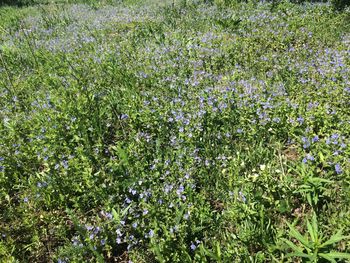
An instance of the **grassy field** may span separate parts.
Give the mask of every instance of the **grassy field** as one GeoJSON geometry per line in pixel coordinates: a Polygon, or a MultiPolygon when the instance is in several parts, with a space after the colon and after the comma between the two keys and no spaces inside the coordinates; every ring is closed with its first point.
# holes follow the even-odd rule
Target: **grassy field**
{"type": "Polygon", "coordinates": [[[350,262],[350,11],[334,12],[329,3],[304,4],[257,2],[227,4],[225,0],[151,1],[106,1],[73,4],[69,1],[58,1],[24,7],[0,6],[0,262],[315,262],[350,262]]]}

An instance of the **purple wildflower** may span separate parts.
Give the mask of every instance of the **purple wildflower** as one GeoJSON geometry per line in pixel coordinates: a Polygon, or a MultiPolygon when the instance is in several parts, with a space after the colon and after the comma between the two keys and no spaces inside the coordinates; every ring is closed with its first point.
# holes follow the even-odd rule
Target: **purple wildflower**
{"type": "Polygon", "coordinates": [[[335,170],[337,174],[341,174],[342,173],[342,169],[339,163],[338,162],[335,166],[335,170]]]}
{"type": "Polygon", "coordinates": [[[192,242],[190,247],[193,252],[196,248],[196,245],[193,243],[192,242]]]}

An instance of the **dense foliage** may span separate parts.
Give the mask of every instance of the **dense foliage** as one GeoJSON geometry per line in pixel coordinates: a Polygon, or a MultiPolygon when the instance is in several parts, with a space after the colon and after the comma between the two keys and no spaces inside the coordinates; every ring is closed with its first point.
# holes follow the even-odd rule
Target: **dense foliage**
{"type": "Polygon", "coordinates": [[[224,8],[220,1],[129,1],[109,5],[105,2],[95,2],[91,5],[62,3],[22,7],[0,7],[0,262],[303,262],[345,262],[350,259],[350,141],[350,41],[349,12],[334,12],[329,4],[257,3],[237,3],[224,8]]]}
{"type": "MultiPolygon", "coordinates": [[[[128,3],[132,2],[136,2],[139,0],[0,0],[0,5],[11,5],[24,6],[40,4],[61,3],[83,3],[91,5],[95,5],[96,4],[100,5],[101,3],[105,4],[128,3]]],[[[234,5],[238,3],[244,2],[248,2],[248,0],[207,0],[201,0],[202,2],[214,4],[219,5],[229,6],[234,5]]],[[[330,0],[333,10],[344,10],[348,6],[350,6],[350,0],[330,0]]],[[[290,2],[295,3],[301,4],[307,2],[327,2],[327,0],[290,0],[290,2]]],[[[287,0],[270,0],[273,4],[273,5],[277,4],[282,3],[287,0]]],[[[260,0],[249,0],[256,4],[260,0]]],[[[187,2],[189,0],[182,0],[183,2],[187,2]]]]}

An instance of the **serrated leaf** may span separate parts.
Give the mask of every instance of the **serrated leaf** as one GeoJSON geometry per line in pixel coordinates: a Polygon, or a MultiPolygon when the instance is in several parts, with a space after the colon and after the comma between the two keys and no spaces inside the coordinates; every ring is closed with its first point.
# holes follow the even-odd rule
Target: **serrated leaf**
{"type": "Polygon", "coordinates": [[[124,217],[131,206],[131,204],[128,205],[130,206],[128,206],[124,209],[123,209],[121,213],[121,217],[124,217]]]}
{"type": "Polygon", "coordinates": [[[112,212],[113,218],[117,221],[121,220],[120,219],[119,215],[113,207],[111,211],[112,212]]]}
{"type": "Polygon", "coordinates": [[[331,236],[329,240],[328,240],[319,246],[322,248],[327,246],[338,242],[342,240],[347,239],[350,237],[348,236],[344,236],[343,237],[342,232],[340,229],[335,235],[331,236]]]}
{"type": "Polygon", "coordinates": [[[300,247],[299,247],[289,240],[283,238],[282,241],[283,241],[292,249],[297,252],[302,253],[303,253],[303,249],[300,247]]]}
{"type": "Polygon", "coordinates": [[[200,250],[206,255],[213,259],[216,259],[216,255],[209,250],[207,249],[201,244],[200,246],[200,250]]]}
{"type": "Polygon", "coordinates": [[[304,246],[309,248],[310,246],[309,242],[305,237],[301,235],[299,231],[294,228],[293,226],[288,223],[286,224],[289,226],[290,230],[290,235],[295,238],[303,244],[304,246]]]}
{"type": "Polygon", "coordinates": [[[182,218],[185,208],[184,206],[183,206],[180,211],[179,211],[175,220],[176,225],[178,225],[180,222],[182,218]]]}
{"type": "Polygon", "coordinates": [[[310,178],[311,183],[312,182],[319,183],[323,182],[321,183],[333,183],[333,181],[331,180],[326,179],[318,177],[312,177],[314,178],[310,178]]]}
{"type": "Polygon", "coordinates": [[[314,232],[314,231],[313,227],[309,221],[308,219],[307,222],[307,228],[311,238],[312,242],[316,243],[317,236],[314,232]]]}
{"type": "Polygon", "coordinates": [[[312,226],[316,237],[316,241],[313,242],[319,241],[318,240],[318,225],[316,213],[314,213],[312,219],[312,226]]]}
{"type": "Polygon", "coordinates": [[[192,259],[190,255],[187,251],[184,251],[185,256],[184,261],[185,262],[192,262],[192,259]]]}
{"type": "Polygon", "coordinates": [[[329,256],[327,255],[329,254],[319,253],[319,257],[320,256],[329,261],[333,263],[336,263],[336,261],[334,260],[335,259],[329,256]]]}
{"type": "Polygon", "coordinates": [[[320,152],[318,153],[321,163],[325,162],[325,158],[323,154],[321,153],[323,152],[320,152]]]}
{"type": "Polygon", "coordinates": [[[156,244],[152,242],[153,243],[153,247],[151,248],[154,252],[158,261],[161,262],[166,262],[166,261],[163,256],[157,244],[156,244]]]}
{"type": "Polygon", "coordinates": [[[119,146],[118,146],[116,150],[117,150],[118,156],[121,159],[122,163],[127,164],[128,164],[128,157],[127,153],[124,149],[119,146]]]}
{"type": "Polygon", "coordinates": [[[221,254],[220,243],[218,242],[216,242],[216,252],[218,260],[221,262],[221,254]]]}
{"type": "Polygon", "coordinates": [[[288,257],[298,257],[309,258],[307,259],[311,260],[312,256],[309,255],[304,253],[289,253],[285,256],[288,257]]]}
{"type": "Polygon", "coordinates": [[[318,235],[318,231],[317,218],[315,213],[314,212],[312,219],[311,224],[309,220],[307,220],[307,228],[311,238],[312,242],[317,243],[318,243],[318,239],[319,239],[318,235]]]}
{"type": "Polygon", "coordinates": [[[350,259],[350,255],[349,253],[335,252],[331,252],[326,254],[324,253],[319,253],[319,255],[325,258],[325,256],[329,258],[338,259],[342,258],[343,259],[350,259]]]}

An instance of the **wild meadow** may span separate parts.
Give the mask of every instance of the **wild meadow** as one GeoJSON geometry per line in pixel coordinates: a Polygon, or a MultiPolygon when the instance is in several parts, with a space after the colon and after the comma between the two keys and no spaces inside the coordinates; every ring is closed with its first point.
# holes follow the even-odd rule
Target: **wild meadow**
{"type": "Polygon", "coordinates": [[[238,2],[225,0],[131,1],[62,1],[46,2],[42,0],[30,5],[18,6],[2,5],[0,9],[0,262],[231,262],[350,262],[350,9],[337,11],[328,3],[303,3],[254,1],[238,2]]]}

